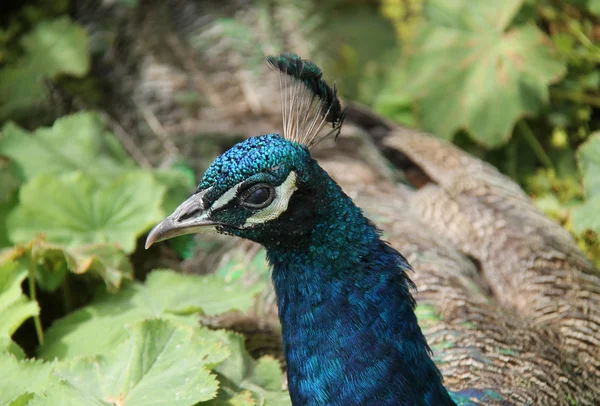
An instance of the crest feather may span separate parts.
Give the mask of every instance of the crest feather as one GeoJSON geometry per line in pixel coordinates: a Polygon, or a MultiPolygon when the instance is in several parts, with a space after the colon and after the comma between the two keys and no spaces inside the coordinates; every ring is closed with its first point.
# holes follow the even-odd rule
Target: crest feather
{"type": "Polygon", "coordinates": [[[341,129],[346,113],[346,108],[342,109],[335,85],[331,88],[322,78],[322,72],[316,65],[293,54],[283,54],[279,56],[269,56],[266,61],[272,69],[278,71],[280,75],[281,96],[283,120],[283,135],[286,139],[303,144],[310,148],[328,136],[333,134],[337,137],[341,129]],[[322,136],[321,131],[329,123],[333,128],[322,136]]]}

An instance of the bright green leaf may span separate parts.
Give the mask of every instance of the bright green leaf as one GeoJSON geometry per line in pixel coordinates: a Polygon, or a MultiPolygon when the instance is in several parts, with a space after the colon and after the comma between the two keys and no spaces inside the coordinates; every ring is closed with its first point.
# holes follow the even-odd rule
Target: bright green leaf
{"type": "Polygon", "coordinates": [[[0,203],[0,248],[5,247],[10,245],[8,234],[8,230],[6,226],[6,220],[12,211],[18,204],[18,199],[16,194],[12,196],[10,201],[6,203],[0,203]]]}
{"type": "Polygon", "coordinates": [[[589,229],[594,231],[598,235],[600,235],[600,195],[597,195],[587,200],[581,205],[572,209],[572,220],[573,228],[576,233],[580,234],[589,229]]]}
{"type": "Polygon", "coordinates": [[[577,152],[577,156],[578,162],[582,175],[585,191],[588,198],[600,195],[600,132],[597,132],[590,135],[587,141],[581,146],[577,152]]]}
{"type": "Polygon", "coordinates": [[[44,100],[45,92],[43,80],[47,78],[52,79],[64,74],[78,77],[85,75],[89,69],[89,60],[88,39],[85,29],[80,25],[71,21],[68,17],[61,17],[54,20],[37,23],[32,31],[21,38],[21,45],[26,53],[16,62],[6,66],[0,70],[0,100],[5,102],[0,105],[0,117],[6,117],[16,111],[23,110],[38,105],[44,100]]]}
{"type": "Polygon", "coordinates": [[[510,24],[524,0],[486,1],[456,0],[426,0],[425,5],[426,21],[415,45],[416,51],[409,60],[407,71],[409,90],[420,102],[419,114],[422,125],[429,130],[449,140],[458,129],[465,128],[477,142],[490,147],[499,145],[509,140],[515,122],[524,115],[536,113],[548,100],[548,85],[561,77],[566,71],[565,65],[554,57],[547,38],[537,27],[530,25],[512,27],[510,24]]]}
{"type": "Polygon", "coordinates": [[[22,348],[16,343],[7,335],[5,336],[0,336],[0,353],[8,353],[14,355],[18,359],[24,359],[26,356],[22,348]]]}
{"type": "Polygon", "coordinates": [[[133,168],[132,161],[127,158],[118,141],[112,134],[104,130],[103,124],[94,113],[78,113],[56,120],[52,127],[40,127],[32,134],[11,123],[4,125],[0,139],[0,154],[12,158],[22,169],[28,181],[36,176],[41,175],[63,174],[78,171],[88,174],[100,183],[107,183],[111,181],[125,169],[133,168]]]}
{"type": "Polygon", "coordinates": [[[92,406],[115,406],[115,403],[102,402],[95,398],[90,394],[84,393],[73,387],[63,381],[56,385],[50,386],[45,389],[33,394],[32,399],[25,405],[30,406],[92,406]]]}
{"type": "Polygon", "coordinates": [[[133,279],[133,270],[128,258],[122,250],[115,244],[99,244],[78,246],[73,248],[67,248],[63,246],[49,243],[41,238],[37,238],[24,245],[17,245],[12,249],[4,252],[1,258],[6,258],[17,261],[26,269],[30,268],[32,259],[35,261],[36,279],[38,286],[47,291],[54,291],[62,284],[68,271],[77,274],[82,274],[86,273],[95,275],[103,279],[109,291],[117,291],[124,279],[133,279]]]}
{"type": "Polygon", "coordinates": [[[600,0],[588,0],[587,6],[590,11],[597,16],[600,16],[600,0]]]}
{"type": "Polygon", "coordinates": [[[185,168],[175,167],[167,170],[156,170],[154,173],[156,180],[167,187],[167,191],[165,195],[163,206],[165,212],[171,213],[176,208],[188,197],[193,193],[195,186],[194,180],[189,174],[185,168]]]}
{"type": "Polygon", "coordinates": [[[28,393],[35,393],[59,381],[52,374],[55,364],[34,360],[19,360],[11,354],[0,354],[0,404],[5,405],[28,393]]]}
{"type": "Polygon", "coordinates": [[[0,247],[11,245],[8,239],[6,224],[6,218],[10,212],[16,205],[18,202],[18,189],[22,182],[17,164],[12,160],[7,157],[0,155],[0,247]]]}
{"type": "Polygon", "coordinates": [[[80,392],[99,401],[126,406],[159,405],[185,406],[208,400],[214,397],[218,388],[218,383],[208,369],[223,361],[230,354],[216,333],[211,330],[179,325],[166,320],[154,319],[137,323],[129,328],[129,339],[112,353],[91,358],[82,358],[59,364],[55,373],[80,392]]]}
{"type": "Polygon", "coordinates": [[[27,277],[27,270],[19,266],[16,262],[8,260],[0,263],[0,352],[7,351],[18,354],[17,346],[9,338],[23,322],[29,318],[38,315],[39,309],[37,302],[29,300],[29,298],[22,293],[21,284],[27,277]]]}
{"type": "Polygon", "coordinates": [[[88,176],[78,173],[69,174],[59,178],[51,176],[38,176],[22,187],[20,194],[20,204],[8,217],[9,238],[16,243],[21,243],[31,240],[41,233],[52,243],[63,244],[68,247],[74,247],[86,244],[117,243],[127,252],[133,252],[138,237],[163,217],[161,205],[165,188],[157,183],[151,174],[140,172],[125,173],[107,185],[100,185],[88,176]]]}
{"type": "Polygon", "coordinates": [[[244,339],[241,335],[230,332],[222,332],[223,337],[231,351],[231,355],[215,369],[222,382],[221,388],[216,399],[208,404],[215,406],[245,404],[239,401],[239,397],[246,398],[245,392],[250,391],[257,405],[266,405],[279,406],[292,405],[287,391],[282,390],[282,372],[278,362],[271,357],[266,356],[256,361],[249,355],[244,346],[244,339]]]}
{"type": "Polygon", "coordinates": [[[144,284],[136,283],[129,284],[114,295],[102,295],[90,305],[70,314],[53,324],[47,332],[45,342],[40,351],[40,356],[47,359],[70,357],[80,355],[93,355],[105,352],[124,341],[127,336],[125,326],[140,320],[159,317],[175,319],[183,323],[194,325],[199,322],[194,312],[214,315],[233,310],[248,311],[256,294],[264,288],[264,283],[247,288],[239,283],[227,283],[215,275],[204,276],[186,275],[164,270],[151,272],[144,284]]]}

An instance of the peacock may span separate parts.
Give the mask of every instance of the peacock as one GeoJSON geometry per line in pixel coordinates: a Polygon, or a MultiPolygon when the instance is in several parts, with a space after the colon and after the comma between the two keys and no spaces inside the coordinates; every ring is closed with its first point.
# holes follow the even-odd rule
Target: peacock
{"type": "MultiPolygon", "coordinates": [[[[279,72],[283,118],[283,133],[257,136],[237,144],[213,162],[206,172],[196,192],[150,232],[146,245],[180,235],[209,231],[241,237],[264,245],[271,268],[281,326],[290,395],[293,405],[437,405],[466,404],[511,404],[505,392],[492,386],[483,387],[473,380],[473,387],[450,392],[444,388],[440,372],[430,356],[431,352],[415,316],[414,284],[409,276],[411,268],[406,258],[383,240],[380,231],[330,176],[311,156],[310,148],[328,138],[335,138],[340,132],[346,113],[338,99],[335,87],[328,86],[317,66],[294,55],[267,58],[269,65],[279,72]],[[332,127],[322,136],[324,126],[332,127]]],[[[565,371],[553,365],[569,365],[551,333],[514,320],[512,329],[545,352],[546,356],[541,363],[558,375],[573,376],[577,365],[565,371]]],[[[507,323],[507,316],[499,316],[482,301],[472,303],[470,316],[477,325],[478,316],[487,321],[491,332],[496,324],[507,323]]],[[[444,237],[432,240],[416,229],[411,237],[437,248],[436,255],[444,255],[444,237]]],[[[460,256],[447,252],[448,273],[435,280],[452,286],[452,261],[460,263],[460,256]]],[[[399,197],[396,190],[377,196],[383,211],[399,197]]],[[[461,344],[462,330],[449,324],[445,333],[461,344]]],[[[511,345],[505,334],[501,332],[481,339],[498,339],[511,345]]],[[[480,353],[472,357],[492,364],[497,361],[480,353]]],[[[428,258],[415,258],[419,268],[428,266],[428,258]]],[[[457,290],[440,286],[439,290],[456,294],[457,290]]],[[[478,346],[471,343],[469,350],[476,353],[478,346]]],[[[538,383],[532,379],[530,387],[538,383]]]]}

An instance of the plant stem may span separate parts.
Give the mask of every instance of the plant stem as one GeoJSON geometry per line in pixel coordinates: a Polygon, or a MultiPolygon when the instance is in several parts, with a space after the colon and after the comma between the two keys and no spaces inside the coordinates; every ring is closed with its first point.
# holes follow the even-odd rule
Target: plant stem
{"type": "Polygon", "coordinates": [[[554,169],[553,163],[548,155],[545,151],[537,138],[536,138],[528,124],[524,120],[520,120],[517,124],[517,127],[520,133],[528,144],[529,144],[534,153],[542,164],[543,164],[550,169],[554,169]]]}
{"type": "MultiPolygon", "coordinates": [[[[35,280],[36,276],[37,258],[35,246],[33,246],[31,253],[31,259],[28,271],[28,277],[29,293],[32,300],[37,302],[36,285],[35,280]]],[[[33,317],[36,331],[37,338],[40,345],[44,343],[44,335],[43,331],[40,317],[39,313],[33,317]]]]}

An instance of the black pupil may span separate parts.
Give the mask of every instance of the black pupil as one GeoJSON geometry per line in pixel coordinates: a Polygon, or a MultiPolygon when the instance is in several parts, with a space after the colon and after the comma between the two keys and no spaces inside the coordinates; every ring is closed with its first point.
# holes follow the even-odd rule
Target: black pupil
{"type": "Polygon", "coordinates": [[[266,202],[269,198],[269,192],[267,188],[259,188],[252,192],[250,196],[246,199],[247,202],[251,204],[258,205],[266,202]]]}

